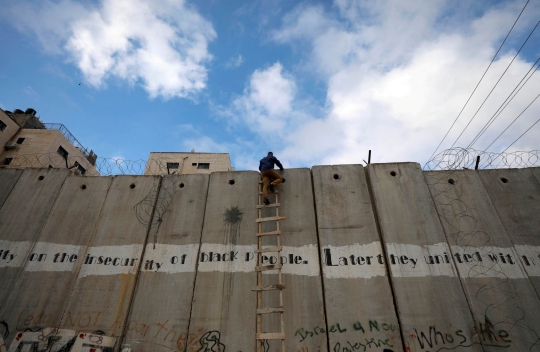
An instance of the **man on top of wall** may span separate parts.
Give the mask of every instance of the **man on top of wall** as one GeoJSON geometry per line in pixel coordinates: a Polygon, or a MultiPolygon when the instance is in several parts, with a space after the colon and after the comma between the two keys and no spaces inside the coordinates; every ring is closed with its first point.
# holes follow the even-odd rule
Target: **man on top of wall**
{"type": "Polygon", "coordinates": [[[274,157],[272,152],[268,152],[268,155],[260,160],[259,170],[260,170],[263,180],[263,202],[268,206],[270,202],[267,197],[268,197],[268,191],[274,193],[274,186],[286,181],[274,168],[274,164],[278,166],[282,172],[284,169],[282,165],[278,159],[274,157]]]}

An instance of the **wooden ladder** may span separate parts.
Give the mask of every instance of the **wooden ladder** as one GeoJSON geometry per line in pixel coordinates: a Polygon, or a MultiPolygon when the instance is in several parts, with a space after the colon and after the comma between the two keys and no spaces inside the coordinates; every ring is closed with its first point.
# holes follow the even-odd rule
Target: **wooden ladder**
{"type": "Polygon", "coordinates": [[[255,269],[257,274],[257,285],[251,289],[257,293],[257,331],[256,335],[257,347],[257,352],[263,352],[263,344],[264,340],[281,340],[281,352],[285,352],[285,333],[284,318],[283,291],[285,287],[282,281],[282,266],[279,262],[281,255],[282,248],[280,238],[281,233],[280,226],[280,220],[285,220],[287,217],[279,215],[279,192],[275,189],[275,202],[268,205],[263,204],[263,191],[262,193],[263,182],[259,179],[259,193],[257,209],[258,217],[256,221],[258,228],[257,238],[258,246],[255,252],[257,255],[257,265],[255,269]],[[263,318],[263,314],[268,314],[271,313],[280,313],[280,323],[281,331],[268,333],[263,331],[262,324],[263,318]],[[263,291],[272,291],[279,290],[279,306],[263,308],[263,291]],[[271,285],[263,285],[263,272],[269,270],[277,270],[278,274],[278,283],[271,285]],[[271,265],[262,265],[262,260],[263,254],[269,252],[277,252],[278,263],[271,265]],[[276,247],[262,247],[263,236],[276,236],[276,247]],[[263,223],[276,221],[276,231],[263,232],[263,223]],[[262,217],[262,208],[275,208],[275,216],[269,217],[262,217]]]}

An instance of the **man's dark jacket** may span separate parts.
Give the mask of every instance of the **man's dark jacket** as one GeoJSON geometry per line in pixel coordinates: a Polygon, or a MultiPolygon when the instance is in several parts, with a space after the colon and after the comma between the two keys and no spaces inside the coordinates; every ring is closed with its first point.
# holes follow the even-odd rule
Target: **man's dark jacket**
{"type": "Polygon", "coordinates": [[[274,169],[274,164],[275,164],[281,169],[279,170],[283,170],[283,166],[277,158],[273,156],[267,156],[260,160],[259,170],[262,172],[270,169],[274,169]]]}

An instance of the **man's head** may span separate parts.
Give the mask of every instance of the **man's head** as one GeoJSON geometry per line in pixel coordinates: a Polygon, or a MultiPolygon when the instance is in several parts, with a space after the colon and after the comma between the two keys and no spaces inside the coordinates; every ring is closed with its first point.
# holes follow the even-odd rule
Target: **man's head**
{"type": "Polygon", "coordinates": [[[273,152],[269,151],[271,152],[268,152],[268,156],[273,156],[273,152]]]}

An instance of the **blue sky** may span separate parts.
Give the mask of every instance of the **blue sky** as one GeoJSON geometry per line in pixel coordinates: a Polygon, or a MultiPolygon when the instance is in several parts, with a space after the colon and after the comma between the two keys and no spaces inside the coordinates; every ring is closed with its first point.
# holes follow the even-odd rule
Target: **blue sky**
{"type": "MultiPolygon", "coordinates": [[[[240,169],[256,169],[259,159],[271,149],[287,168],[327,164],[362,163],[371,148],[374,162],[409,161],[426,162],[462,108],[526,1],[309,1],[125,1],[117,0],[75,1],[1,1],[0,28],[0,107],[7,110],[35,108],[44,122],[64,123],[85,147],[92,149],[102,158],[146,159],[151,151],[230,152],[233,165],[240,169]]],[[[441,148],[449,148],[478,109],[540,18],[540,2],[531,0],[485,78],[441,148]]],[[[536,30],[455,146],[466,147],[540,56],[540,28],[536,30]]],[[[540,92],[540,79],[537,72],[473,147],[483,151],[540,92]]],[[[539,98],[489,150],[502,151],[540,117],[539,98]]],[[[508,150],[539,150],[540,123],[508,150]]]]}

